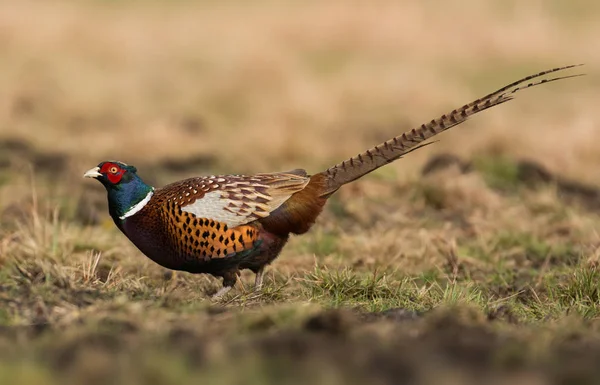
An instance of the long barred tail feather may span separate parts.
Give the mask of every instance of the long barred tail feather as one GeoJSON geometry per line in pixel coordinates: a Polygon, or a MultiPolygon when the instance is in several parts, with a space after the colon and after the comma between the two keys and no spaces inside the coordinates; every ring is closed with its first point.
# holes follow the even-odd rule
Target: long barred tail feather
{"type": "Polygon", "coordinates": [[[578,74],[539,79],[546,75],[583,65],[577,64],[551,69],[520,79],[489,94],[428,122],[419,127],[406,132],[374,147],[356,156],[346,160],[314,176],[322,182],[322,191],[321,196],[326,197],[330,195],[342,186],[363,176],[386,164],[394,161],[407,154],[431,143],[422,143],[434,136],[466,121],[469,117],[487,109],[512,100],[518,91],[559,80],[585,75],[578,74]],[[527,82],[534,79],[538,79],[528,83],[527,82]]]}

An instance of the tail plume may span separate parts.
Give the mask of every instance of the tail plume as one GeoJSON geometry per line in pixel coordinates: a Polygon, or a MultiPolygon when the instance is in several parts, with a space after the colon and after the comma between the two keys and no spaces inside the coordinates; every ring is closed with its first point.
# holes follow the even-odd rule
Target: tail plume
{"type": "Polygon", "coordinates": [[[523,78],[501,88],[496,91],[454,110],[418,127],[406,132],[336,165],[315,176],[325,179],[321,197],[325,197],[330,195],[343,185],[359,178],[373,171],[382,166],[392,162],[413,151],[432,143],[423,142],[438,134],[466,121],[469,117],[489,108],[502,104],[513,99],[515,94],[522,90],[546,83],[584,75],[582,74],[568,75],[548,78],[547,75],[582,65],[578,64],[551,69],[523,78]]]}

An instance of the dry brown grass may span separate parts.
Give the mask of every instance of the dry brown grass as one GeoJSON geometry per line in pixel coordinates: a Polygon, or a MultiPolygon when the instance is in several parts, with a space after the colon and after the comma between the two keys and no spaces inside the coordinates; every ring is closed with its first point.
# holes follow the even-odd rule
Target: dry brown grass
{"type": "Polygon", "coordinates": [[[415,378],[424,383],[476,382],[479,368],[494,377],[499,369],[524,369],[498,377],[499,383],[539,383],[548,379],[596,378],[594,359],[600,357],[597,320],[600,315],[598,205],[600,127],[597,114],[600,56],[598,47],[600,6],[592,0],[492,1],[469,0],[445,2],[227,2],[43,2],[29,1],[0,3],[0,363],[0,383],[78,383],[92,379],[125,383],[191,383],[199,379],[213,383],[237,383],[242,372],[249,383],[314,383],[316,377],[334,383],[369,381],[394,384],[399,378],[415,378]],[[102,187],[80,178],[82,172],[108,157],[137,165],[143,177],[159,185],[190,175],[276,171],[299,167],[315,172],[525,75],[554,66],[583,62],[588,76],[531,89],[512,102],[484,113],[442,135],[439,143],[417,152],[338,192],[310,234],[293,239],[269,271],[265,293],[251,293],[251,276],[244,274],[244,285],[219,304],[206,299],[221,284],[210,277],[180,274],[175,278],[142,256],[110,223],[102,187]],[[472,164],[470,173],[451,167],[423,177],[420,170],[429,157],[449,152],[472,164]],[[531,160],[557,176],[552,182],[533,186],[519,159],[531,160]],[[354,308],[353,313],[321,313],[330,307],[354,308]],[[411,322],[412,311],[427,312],[411,322]]]}

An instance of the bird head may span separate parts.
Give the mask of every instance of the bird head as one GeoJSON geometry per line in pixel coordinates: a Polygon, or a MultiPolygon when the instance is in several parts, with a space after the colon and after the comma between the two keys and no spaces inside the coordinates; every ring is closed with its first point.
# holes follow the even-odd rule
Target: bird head
{"type": "Polygon", "coordinates": [[[122,219],[131,214],[132,210],[139,202],[147,202],[154,188],[144,183],[137,175],[137,168],[118,161],[105,161],[84,173],[83,177],[94,178],[104,185],[108,194],[109,210],[111,215],[116,220],[118,218],[122,219]]]}
{"type": "Polygon", "coordinates": [[[97,179],[99,181],[108,189],[115,188],[122,184],[130,182],[135,179],[137,169],[133,166],[128,165],[122,162],[116,161],[106,161],[100,163],[98,166],[91,169],[84,173],[84,177],[97,179]]]}

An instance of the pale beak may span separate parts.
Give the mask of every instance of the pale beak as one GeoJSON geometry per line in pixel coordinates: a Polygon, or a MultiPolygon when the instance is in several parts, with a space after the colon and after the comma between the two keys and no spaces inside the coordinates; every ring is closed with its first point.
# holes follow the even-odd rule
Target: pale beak
{"type": "Polygon", "coordinates": [[[99,167],[94,167],[96,168],[93,168],[84,173],[83,177],[86,178],[96,178],[102,176],[102,174],[98,171],[100,170],[99,167]]]}

